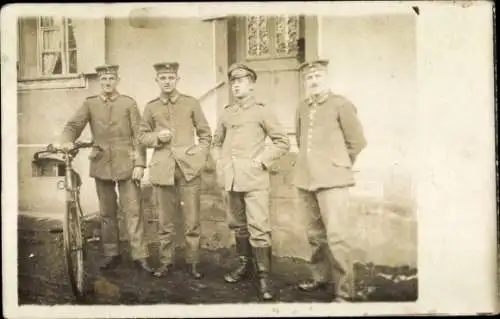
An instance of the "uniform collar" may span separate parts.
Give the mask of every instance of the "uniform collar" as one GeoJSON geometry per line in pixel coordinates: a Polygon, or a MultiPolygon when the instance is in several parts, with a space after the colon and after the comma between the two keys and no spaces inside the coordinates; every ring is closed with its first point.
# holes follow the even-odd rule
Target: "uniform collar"
{"type": "Polygon", "coordinates": [[[328,91],[318,95],[313,95],[307,98],[307,104],[309,105],[318,104],[322,104],[330,97],[331,93],[332,92],[328,91]]]}
{"type": "Polygon", "coordinates": [[[103,93],[100,94],[100,98],[105,102],[109,101],[113,101],[117,99],[116,98],[120,95],[118,92],[116,92],[110,95],[106,95],[103,93]]]}
{"type": "Polygon", "coordinates": [[[177,90],[173,92],[169,95],[161,93],[160,96],[160,100],[161,100],[163,104],[168,104],[166,103],[174,104],[176,103],[180,96],[179,92],[177,90]]]}
{"type": "Polygon", "coordinates": [[[236,100],[236,105],[241,108],[244,109],[246,109],[256,104],[254,96],[250,95],[243,98],[244,99],[236,100]]]}

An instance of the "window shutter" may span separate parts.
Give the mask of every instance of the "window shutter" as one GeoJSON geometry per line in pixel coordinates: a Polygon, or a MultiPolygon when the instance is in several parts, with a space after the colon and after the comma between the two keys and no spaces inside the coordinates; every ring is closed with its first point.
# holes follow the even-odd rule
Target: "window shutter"
{"type": "Polygon", "coordinates": [[[74,30],[77,47],[77,64],[79,73],[88,74],[96,74],[95,67],[105,63],[105,18],[75,19],[73,20],[74,30]]]}

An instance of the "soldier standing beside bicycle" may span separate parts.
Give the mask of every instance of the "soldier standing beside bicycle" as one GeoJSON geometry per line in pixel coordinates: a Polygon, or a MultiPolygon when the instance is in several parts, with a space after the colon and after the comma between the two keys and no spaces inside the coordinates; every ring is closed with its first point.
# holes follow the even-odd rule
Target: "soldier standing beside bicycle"
{"type": "Polygon", "coordinates": [[[200,104],[194,97],[179,93],[176,87],[179,80],[178,73],[179,63],[158,63],[153,66],[156,73],[156,81],[160,89],[160,95],[146,105],[140,127],[139,140],[145,145],[155,149],[150,164],[150,180],[153,185],[158,207],[160,252],[159,251],[161,265],[155,272],[155,276],[160,277],[165,276],[170,272],[174,262],[174,252],[175,248],[174,235],[174,218],[177,213],[179,200],[184,224],[184,234],[186,251],[185,258],[188,265],[188,273],[194,278],[199,280],[202,276],[199,267],[200,223],[200,203],[201,171],[206,164],[211,138],[211,131],[200,104]],[[198,144],[195,144],[195,133],[198,138],[198,144]]]}
{"type": "Polygon", "coordinates": [[[118,71],[119,65],[105,65],[96,68],[101,86],[101,93],[87,98],[77,112],[67,123],[62,134],[62,148],[71,149],[88,123],[90,125],[94,145],[99,146],[100,150],[94,149],[89,156],[90,162],[90,176],[95,179],[96,189],[100,208],[101,230],[104,258],[100,268],[104,270],[114,268],[121,260],[119,249],[119,232],[117,218],[118,210],[116,186],[118,186],[120,205],[126,220],[127,229],[130,240],[132,258],[136,266],[140,269],[150,273],[153,272],[147,261],[149,255],[144,235],[144,225],[142,212],[140,182],[144,174],[145,160],[145,148],[141,146],[137,139],[137,133],[141,117],[135,99],[117,92],[117,86],[119,82],[118,71]]]}
{"type": "Polygon", "coordinates": [[[268,170],[272,164],[289,150],[290,144],[289,139],[284,130],[270,108],[256,101],[254,95],[254,88],[257,77],[255,71],[243,64],[234,64],[229,68],[228,75],[235,102],[225,107],[219,119],[213,142],[213,151],[220,183],[228,193],[229,199],[230,222],[229,227],[235,232],[236,248],[239,256],[240,264],[235,270],[227,274],[224,278],[227,283],[236,283],[248,277],[254,269],[255,264],[259,281],[259,297],[264,300],[269,300],[273,298],[268,279],[271,266],[271,228],[269,212],[269,191],[270,183],[268,170]],[[266,149],[265,141],[268,136],[273,143],[266,149]]]}

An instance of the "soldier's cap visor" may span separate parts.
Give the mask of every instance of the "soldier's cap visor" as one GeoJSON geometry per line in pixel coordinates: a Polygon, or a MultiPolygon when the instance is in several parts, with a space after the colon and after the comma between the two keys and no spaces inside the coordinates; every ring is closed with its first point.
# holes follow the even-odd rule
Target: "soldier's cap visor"
{"type": "Polygon", "coordinates": [[[106,74],[111,74],[116,75],[118,74],[119,66],[117,65],[103,65],[95,67],[95,69],[99,77],[100,76],[106,74]]]}
{"type": "Polygon", "coordinates": [[[329,60],[323,59],[317,59],[319,60],[307,61],[305,62],[300,65],[299,66],[299,71],[306,73],[311,72],[318,70],[328,70],[329,60]]]}
{"type": "Polygon", "coordinates": [[[175,62],[164,62],[160,63],[157,63],[152,66],[157,74],[164,73],[173,73],[177,74],[178,72],[179,67],[179,63],[175,62]]]}
{"type": "Polygon", "coordinates": [[[228,72],[228,76],[229,80],[231,80],[245,77],[249,77],[251,78],[255,81],[257,79],[257,75],[255,71],[247,66],[242,64],[236,64],[231,67],[228,72]]]}

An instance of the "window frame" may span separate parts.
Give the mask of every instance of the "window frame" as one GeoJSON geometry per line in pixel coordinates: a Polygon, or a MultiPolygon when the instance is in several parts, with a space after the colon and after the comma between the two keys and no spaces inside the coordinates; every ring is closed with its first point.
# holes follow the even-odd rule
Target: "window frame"
{"type": "Polygon", "coordinates": [[[68,27],[67,19],[72,19],[72,17],[62,17],[63,21],[63,36],[61,48],[61,67],[63,72],[60,74],[51,74],[47,75],[43,74],[43,37],[42,18],[51,16],[36,16],[36,43],[33,47],[37,55],[36,59],[37,63],[36,70],[37,75],[32,77],[23,75],[25,59],[24,53],[21,49],[24,35],[21,29],[21,18],[18,21],[18,90],[21,91],[52,89],[79,88],[86,88],[88,83],[87,79],[83,73],[79,72],[79,44],[76,45],[77,65],[76,73],[69,73],[68,59],[70,50],[69,46],[68,27]]]}
{"type": "Polygon", "coordinates": [[[36,162],[34,161],[31,162],[32,166],[32,177],[37,178],[60,178],[65,176],[65,168],[66,170],[65,164],[56,162],[56,161],[47,160],[47,161],[36,162]]]}

